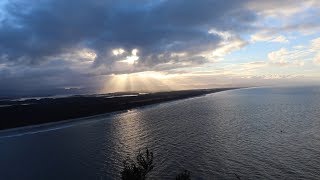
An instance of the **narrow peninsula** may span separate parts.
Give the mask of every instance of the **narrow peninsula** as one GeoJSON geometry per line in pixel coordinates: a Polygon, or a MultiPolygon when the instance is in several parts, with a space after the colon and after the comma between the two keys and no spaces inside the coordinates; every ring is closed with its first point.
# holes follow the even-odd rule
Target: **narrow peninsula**
{"type": "Polygon", "coordinates": [[[0,126],[0,130],[33,125],[42,124],[52,122],[56,122],[70,119],[93,116],[100,114],[124,110],[128,110],[133,108],[169,101],[199,96],[203,95],[232,89],[237,89],[235,88],[218,88],[214,89],[187,90],[166,92],[146,93],[116,93],[100,95],[81,95],[59,98],[33,98],[14,100],[6,99],[8,100],[0,100],[0,113],[1,117],[0,126]]]}

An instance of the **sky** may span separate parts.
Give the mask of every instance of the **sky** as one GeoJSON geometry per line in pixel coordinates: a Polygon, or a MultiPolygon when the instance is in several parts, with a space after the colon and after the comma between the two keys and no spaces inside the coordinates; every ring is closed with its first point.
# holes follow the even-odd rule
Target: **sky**
{"type": "Polygon", "coordinates": [[[55,94],[88,92],[93,93],[103,93],[123,91],[154,91],[244,86],[297,85],[319,85],[320,71],[320,4],[319,0],[197,0],[40,0],[1,0],[0,5],[0,96],[16,94],[55,94]]]}

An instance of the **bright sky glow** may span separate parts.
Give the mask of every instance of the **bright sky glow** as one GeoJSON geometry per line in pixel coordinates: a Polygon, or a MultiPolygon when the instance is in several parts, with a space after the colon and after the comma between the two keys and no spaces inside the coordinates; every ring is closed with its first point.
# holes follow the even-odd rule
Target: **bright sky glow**
{"type": "MultiPolygon", "coordinates": [[[[131,51],[131,55],[130,56],[126,56],[126,59],[122,60],[120,60],[120,62],[124,62],[131,65],[135,64],[139,59],[139,56],[137,56],[138,51],[137,49],[134,49],[131,51]]],[[[114,53],[116,55],[120,54],[120,55],[124,53],[125,51],[121,49],[119,50],[121,51],[117,51],[116,54],[114,53]]]]}
{"type": "Polygon", "coordinates": [[[101,93],[110,92],[119,92],[132,91],[155,92],[160,90],[163,91],[167,91],[180,89],[184,89],[188,88],[182,83],[183,84],[178,84],[177,85],[176,80],[182,80],[175,75],[169,75],[158,72],[150,71],[146,71],[144,72],[143,72],[127,74],[111,75],[111,78],[106,81],[104,87],[101,91],[101,93]]]}
{"type": "Polygon", "coordinates": [[[113,49],[112,51],[113,55],[117,56],[123,54],[125,51],[123,49],[119,48],[120,49],[113,49]]]}

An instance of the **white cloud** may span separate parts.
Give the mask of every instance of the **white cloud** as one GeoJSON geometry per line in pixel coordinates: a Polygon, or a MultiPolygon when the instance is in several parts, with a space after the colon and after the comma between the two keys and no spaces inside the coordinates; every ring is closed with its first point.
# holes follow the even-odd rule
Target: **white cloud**
{"type": "Polygon", "coordinates": [[[261,15],[267,16],[283,18],[289,17],[299,13],[301,13],[311,8],[318,7],[320,7],[320,3],[316,0],[302,0],[304,1],[298,0],[269,0],[265,1],[250,1],[248,4],[249,9],[251,9],[260,12],[261,15]]]}
{"type": "Polygon", "coordinates": [[[289,41],[285,36],[281,35],[273,35],[273,33],[271,32],[261,32],[251,35],[251,42],[257,42],[261,41],[266,42],[273,42],[284,43],[288,43],[289,41]]]}
{"type": "Polygon", "coordinates": [[[279,36],[278,36],[272,39],[271,42],[287,43],[290,41],[287,39],[285,39],[287,38],[281,35],[279,36]]]}
{"type": "Polygon", "coordinates": [[[77,55],[82,58],[84,59],[88,59],[90,61],[94,61],[94,60],[96,57],[97,56],[94,50],[86,48],[84,49],[82,49],[77,52],[77,55]]]}
{"type": "MultiPolygon", "coordinates": [[[[127,63],[131,65],[136,63],[136,61],[138,61],[140,57],[138,55],[137,57],[138,49],[134,49],[131,51],[131,55],[125,57],[127,58],[123,60],[118,61],[120,62],[124,62],[127,63]]],[[[121,54],[126,51],[120,51],[122,52],[121,54]]]]}
{"type": "Polygon", "coordinates": [[[293,47],[295,49],[304,49],[306,47],[302,45],[298,45],[293,47]]]}
{"type": "Polygon", "coordinates": [[[282,27],[278,28],[278,31],[294,32],[298,32],[302,35],[309,35],[317,33],[320,31],[320,24],[312,22],[304,21],[306,22],[300,21],[295,21],[299,23],[295,24],[289,24],[285,25],[282,27]]]}
{"type": "Polygon", "coordinates": [[[318,17],[320,16],[320,5],[319,0],[269,0],[266,1],[254,0],[248,2],[248,8],[256,12],[257,12],[258,18],[259,19],[255,24],[256,27],[264,31],[268,30],[271,34],[275,34],[287,32],[298,32],[304,35],[308,35],[317,33],[320,29],[320,25],[318,21],[318,17]]]}
{"type": "Polygon", "coordinates": [[[268,55],[269,60],[273,63],[285,65],[286,64],[288,64],[287,57],[289,53],[288,52],[285,48],[281,48],[280,50],[276,51],[270,52],[268,55]]]}
{"type": "Polygon", "coordinates": [[[293,50],[287,50],[286,48],[282,48],[276,51],[270,52],[268,56],[270,63],[277,65],[289,65],[304,66],[306,61],[312,61],[316,64],[320,64],[320,52],[319,54],[320,48],[320,37],[312,40],[311,40],[309,45],[301,46],[303,45],[295,46],[291,49],[293,50]]]}
{"type": "Polygon", "coordinates": [[[251,62],[243,64],[241,65],[247,70],[258,69],[264,67],[266,67],[267,63],[264,61],[253,61],[255,62],[251,62]]]}
{"type": "Polygon", "coordinates": [[[266,41],[268,41],[272,38],[270,36],[263,33],[258,33],[251,35],[251,42],[266,41]]]}
{"type": "Polygon", "coordinates": [[[291,63],[294,65],[299,66],[304,66],[305,64],[305,62],[301,60],[295,60],[291,63]]]}
{"type": "Polygon", "coordinates": [[[283,48],[279,49],[281,50],[274,51],[269,53],[268,56],[270,63],[273,64],[283,66],[287,65],[304,66],[304,61],[300,59],[302,59],[304,58],[306,54],[296,50],[288,51],[287,49],[283,48]]]}
{"type": "Polygon", "coordinates": [[[313,62],[316,64],[320,64],[320,37],[316,38],[310,41],[310,45],[307,47],[301,47],[301,49],[300,50],[304,52],[305,56],[305,58],[313,57],[313,62]]]}
{"type": "Polygon", "coordinates": [[[320,37],[312,40],[311,41],[311,50],[316,52],[319,51],[320,51],[320,37]]]}
{"type": "Polygon", "coordinates": [[[204,56],[208,59],[212,59],[216,60],[217,59],[221,59],[226,55],[233,51],[238,50],[247,45],[247,42],[238,37],[236,34],[233,34],[227,31],[218,31],[214,29],[212,29],[207,32],[210,34],[218,35],[222,39],[223,39],[213,51],[206,52],[202,55],[204,56]]]}
{"type": "Polygon", "coordinates": [[[220,36],[222,39],[227,40],[233,37],[234,35],[227,31],[219,31],[215,29],[212,29],[207,32],[210,34],[214,34],[220,36]]]}
{"type": "Polygon", "coordinates": [[[244,41],[240,39],[235,39],[237,40],[229,41],[225,42],[220,44],[218,48],[217,48],[212,52],[211,56],[215,58],[221,58],[233,51],[238,50],[245,46],[247,43],[244,41]]]}
{"type": "Polygon", "coordinates": [[[318,54],[314,59],[314,63],[320,65],[320,54],[318,54]]]}

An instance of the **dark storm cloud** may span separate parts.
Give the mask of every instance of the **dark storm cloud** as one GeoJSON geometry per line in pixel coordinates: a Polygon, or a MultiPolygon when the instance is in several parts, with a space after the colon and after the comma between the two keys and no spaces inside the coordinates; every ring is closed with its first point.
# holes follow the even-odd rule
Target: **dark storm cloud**
{"type": "MultiPolygon", "coordinates": [[[[91,93],[102,88],[98,87],[104,82],[101,82],[101,78],[94,78],[85,74],[82,74],[66,66],[62,67],[65,63],[63,61],[59,66],[56,62],[38,66],[36,68],[32,67],[28,67],[21,65],[17,65],[12,67],[0,69],[0,97],[4,95],[50,95],[60,93],[69,93],[69,89],[65,89],[71,87],[76,87],[78,92],[91,90],[91,93]]],[[[70,92],[71,94],[76,92],[70,92]]]]}
{"type": "Polygon", "coordinates": [[[132,72],[151,69],[170,69],[169,65],[157,66],[169,61],[173,63],[172,68],[178,68],[180,62],[185,62],[197,64],[204,63],[208,60],[198,53],[216,49],[223,38],[216,34],[208,34],[209,29],[214,29],[218,31],[227,31],[231,33],[245,31],[251,28],[251,23],[256,20],[256,15],[245,7],[246,0],[134,0],[32,0],[12,0],[7,3],[3,9],[5,17],[0,18],[0,77],[0,86],[13,89],[52,87],[63,87],[71,84],[76,86],[96,82],[96,78],[89,74],[105,74],[117,72],[122,73],[124,72],[113,68],[112,64],[118,59],[110,54],[113,48],[122,48],[129,52],[135,48],[139,49],[139,62],[134,66],[138,66],[132,72]],[[87,72],[72,67],[75,63],[67,62],[71,59],[63,59],[64,55],[84,48],[94,51],[96,55],[93,69],[106,65],[106,69],[103,73],[87,72]],[[189,57],[172,57],[171,53],[187,52],[189,57]],[[60,63],[52,68],[50,62],[58,59],[60,63]]]}
{"type": "Polygon", "coordinates": [[[215,48],[222,38],[208,33],[209,28],[225,31],[238,31],[247,28],[254,19],[254,14],[243,8],[244,1],[238,0],[217,1],[211,0],[201,0],[149,1],[145,0],[135,1],[95,0],[91,1],[85,0],[72,0],[68,1],[62,0],[22,1],[16,0],[9,3],[6,8],[8,16],[2,21],[0,29],[0,52],[4,60],[18,63],[37,64],[48,59],[48,57],[57,56],[74,48],[85,47],[93,49],[97,54],[97,64],[106,63],[111,59],[107,51],[113,48],[121,47],[128,50],[138,48],[142,57],[140,61],[149,64],[161,63],[164,59],[147,58],[158,54],[179,51],[197,52],[215,48]]]}
{"type": "Polygon", "coordinates": [[[13,1],[5,7],[9,15],[2,23],[0,30],[0,53],[6,55],[10,61],[27,61],[24,63],[36,64],[50,56],[54,56],[74,48],[82,43],[87,43],[94,35],[98,35],[102,33],[104,19],[107,19],[106,14],[104,13],[106,4],[95,3],[94,1],[67,1],[69,3],[62,3],[66,1],[31,1],[13,1]]]}

